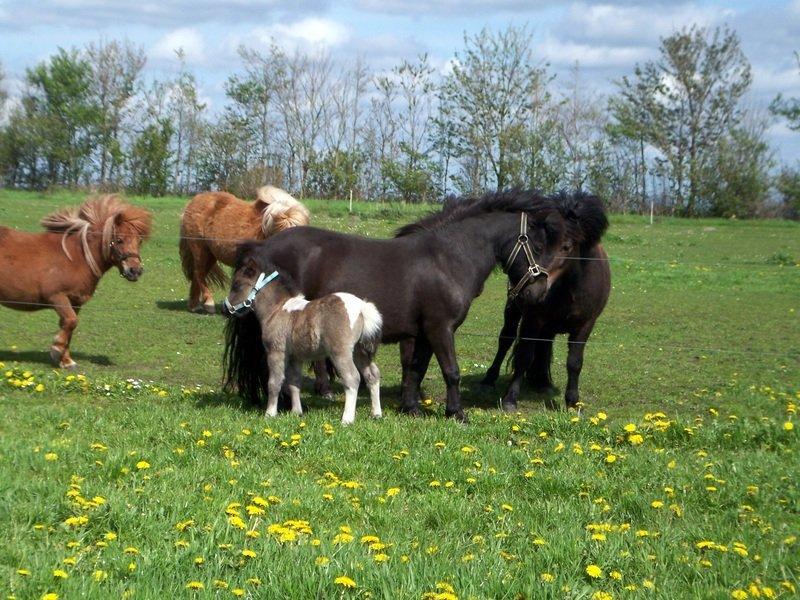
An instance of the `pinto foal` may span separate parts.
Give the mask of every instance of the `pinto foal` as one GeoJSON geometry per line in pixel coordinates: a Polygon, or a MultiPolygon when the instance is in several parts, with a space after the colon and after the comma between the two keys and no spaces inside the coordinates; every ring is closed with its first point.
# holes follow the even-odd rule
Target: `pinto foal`
{"type": "MultiPolygon", "coordinates": [[[[263,344],[267,365],[250,362],[246,364],[235,355],[226,353],[226,366],[230,382],[238,379],[241,388],[243,369],[265,369],[268,397],[266,416],[276,416],[280,390],[285,378],[290,394],[293,414],[302,414],[300,391],[303,363],[328,357],[341,378],[345,391],[345,405],[341,424],[353,424],[355,417],[356,402],[361,373],[370,391],[373,418],[382,417],[379,394],[380,373],[374,359],[381,337],[382,318],[375,305],[348,293],[333,293],[309,302],[298,292],[292,281],[270,264],[258,264],[248,253],[245,244],[232,279],[230,292],[223,305],[224,314],[237,317],[228,324],[228,339],[235,335],[239,344],[263,344]]],[[[249,355],[258,357],[260,348],[254,348],[249,355]]]]}

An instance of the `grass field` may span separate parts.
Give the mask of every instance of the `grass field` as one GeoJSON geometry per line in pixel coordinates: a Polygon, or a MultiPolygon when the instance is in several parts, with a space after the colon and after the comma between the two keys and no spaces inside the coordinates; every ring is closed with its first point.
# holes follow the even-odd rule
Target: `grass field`
{"type": "MultiPolygon", "coordinates": [[[[795,597],[800,586],[800,467],[796,405],[800,403],[800,226],[787,222],[659,219],[653,227],[639,216],[615,216],[605,242],[612,260],[614,291],[587,348],[581,388],[585,416],[545,410],[542,400],[524,391],[518,415],[506,416],[497,409],[506,376],[491,394],[476,385],[494,354],[506,290],[502,273],[493,274],[457,335],[464,402],[471,419],[466,426],[443,419],[443,383],[435,367],[425,381],[428,417],[416,420],[394,413],[400,377],[397,347],[384,346],[377,357],[383,376],[384,420],[371,421],[363,393],[355,426],[340,427],[343,393],[332,403],[303,394],[311,409],[304,417],[282,416],[270,421],[219,392],[223,320],[188,314],[177,252],[178,220],[184,201],[176,198],[136,199],[155,212],[155,234],[142,250],[146,272],[134,285],[109,272],[82,313],[72,346],[79,374],[60,373],[50,368],[46,354],[58,320],[52,310],[28,314],[0,308],[0,528],[6,540],[0,550],[0,593],[18,598],[201,597],[304,598],[700,598],[795,597]]],[[[344,202],[309,202],[316,225],[380,238],[425,212],[426,208],[358,203],[351,216],[344,202]]],[[[71,193],[40,194],[0,191],[0,224],[33,230],[42,215],[82,198],[71,193]]],[[[563,389],[565,350],[562,341],[555,356],[554,376],[563,389]]]]}

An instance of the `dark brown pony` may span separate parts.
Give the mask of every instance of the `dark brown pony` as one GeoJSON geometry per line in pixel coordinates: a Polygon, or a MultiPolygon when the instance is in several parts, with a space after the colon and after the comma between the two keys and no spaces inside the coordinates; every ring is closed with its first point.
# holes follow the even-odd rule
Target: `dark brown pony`
{"type": "Polygon", "coordinates": [[[556,205],[568,224],[568,234],[558,260],[563,267],[542,300],[535,302],[507,301],[504,314],[504,324],[500,333],[496,356],[483,381],[485,385],[493,386],[498,377],[505,356],[512,343],[517,339],[513,357],[513,378],[501,402],[505,411],[516,411],[523,376],[527,373],[528,380],[536,392],[552,395],[556,394],[550,371],[554,338],[556,334],[569,334],[567,363],[568,381],[565,393],[566,407],[575,407],[579,400],[578,383],[583,364],[585,345],[599,316],[605,307],[610,292],[611,278],[608,257],[599,241],[609,225],[601,200],[594,196],[579,194],[572,197],[564,194],[555,197],[556,205]]]}
{"type": "Polygon", "coordinates": [[[137,281],[143,271],[139,252],[142,241],[148,237],[151,229],[151,216],[149,211],[127,204],[113,194],[89,199],[79,206],[63,209],[45,217],[41,222],[46,231],[42,233],[21,232],[0,226],[0,304],[10,308],[27,311],[54,308],[60,317],[59,330],[50,349],[50,355],[53,362],[63,368],[73,368],[77,365],[70,355],[69,346],[72,335],[77,325],[79,310],[92,296],[102,275],[114,265],[119,269],[120,275],[131,281],[137,281]]]}
{"type": "MultiPolygon", "coordinates": [[[[446,415],[465,420],[459,393],[460,373],[455,353],[454,336],[475,297],[481,293],[484,282],[496,265],[505,265],[510,281],[517,284],[528,273],[530,264],[523,252],[511,258],[523,224],[537,262],[557,277],[551,262],[562,246],[566,225],[550,199],[531,192],[510,191],[462,202],[447,221],[432,231],[421,225],[400,238],[378,240],[307,227],[295,227],[279,233],[251,247],[260,262],[271,263],[294,279],[299,290],[310,300],[338,292],[347,292],[374,303],[383,317],[382,341],[391,343],[414,339],[413,361],[404,375],[401,410],[413,414],[419,413],[418,394],[419,382],[432,356],[436,355],[447,389],[446,415]]],[[[256,404],[265,394],[269,377],[264,372],[265,353],[261,343],[243,343],[249,331],[258,326],[253,317],[232,321],[226,343],[226,382],[256,404]]],[[[529,280],[519,296],[533,302],[547,291],[547,279],[541,277],[529,280]]]]}
{"type": "Polygon", "coordinates": [[[264,239],[277,232],[291,227],[309,224],[310,215],[306,207],[283,190],[270,186],[264,186],[258,190],[256,202],[246,202],[227,192],[206,192],[196,195],[185,207],[181,220],[181,234],[179,248],[184,275],[191,282],[188,303],[189,310],[194,311],[202,305],[203,310],[211,314],[215,313],[215,302],[209,284],[220,286],[225,285],[226,277],[217,262],[233,267],[238,244],[243,241],[264,239]]]}

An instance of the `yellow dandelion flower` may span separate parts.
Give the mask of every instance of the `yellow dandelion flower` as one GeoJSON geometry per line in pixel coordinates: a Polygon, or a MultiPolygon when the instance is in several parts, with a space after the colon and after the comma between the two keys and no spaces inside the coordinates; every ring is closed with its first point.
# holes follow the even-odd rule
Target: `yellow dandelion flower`
{"type": "Polygon", "coordinates": [[[660,500],[655,500],[651,502],[651,507],[655,509],[659,509],[663,507],[664,506],[664,502],[660,500]]]}
{"type": "Polygon", "coordinates": [[[632,433],[636,431],[637,427],[634,423],[627,423],[623,428],[625,432],[632,433]]]}
{"type": "Polygon", "coordinates": [[[617,461],[617,456],[614,454],[610,454],[612,453],[606,455],[605,459],[604,459],[607,464],[611,464],[617,461]]]}
{"type": "Polygon", "coordinates": [[[325,566],[329,564],[330,562],[330,558],[326,556],[322,555],[323,556],[318,556],[315,560],[315,565],[318,566],[325,566]]]}
{"type": "Polygon", "coordinates": [[[57,579],[65,579],[69,577],[69,574],[65,571],[61,569],[55,569],[52,573],[53,577],[57,579]]]}
{"type": "Polygon", "coordinates": [[[388,561],[390,557],[386,554],[384,553],[381,553],[374,555],[374,561],[379,563],[388,561]]]}
{"type": "Polygon", "coordinates": [[[201,590],[205,589],[205,584],[199,581],[191,581],[186,584],[185,588],[187,589],[194,590],[201,590]]]}
{"type": "Polygon", "coordinates": [[[555,580],[555,576],[552,574],[548,572],[544,572],[540,574],[540,580],[545,583],[551,583],[555,580]]]}
{"type": "Polygon", "coordinates": [[[609,573],[609,577],[614,580],[619,581],[622,579],[622,574],[619,570],[614,570],[609,573]]]}
{"type": "Polygon", "coordinates": [[[355,581],[349,577],[342,575],[334,579],[334,584],[344,587],[344,588],[353,589],[357,587],[357,585],[355,581]]]}
{"type": "Polygon", "coordinates": [[[58,460],[58,454],[54,452],[49,452],[44,455],[45,460],[48,461],[54,461],[58,460]]]}
{"type": "Polygon", "coordinates": [[[254,558],[258,555],[257,554],[256,552],[250,549],[244,548],[241,553],[243,557],[250,558],[254,558]]]}
{"type": "Polygon", "coordinates": [[[107,579],[108,575],[106,571],[100,570],[95,570],[92,574],[92,578],[97,582],[101,582],[107,579]]]}
{"type": "Polygon", "coordinates": [[[792,431],[794,428],[794,423],[790,421],[786,421],[783,425],[783,429],[788,432],[788,431],[792,431]]]}
{"type": "Polygon", "coordinates": [[[731,594],[731,597],[735,600],[743,600],[747,598],[748,598],[748,593],[745,591],[741,589],[736,589],[738,590],[734,590],[731,594]]]}
{"type": "Polygon", "coordinates": [[[143,460],[136,462],[136,468],[139,470],[145,470],[150,468],[152,466],[147,461],[143,460]]]}
{"type": "Polygon", "coordinates": [[[232,594],[237,597],[243,597],[246,593],[244,589],[240,588],[233,588],[231,591],[232,594]]]}
{"type": "Polygon", "coordinates": [[[599,578],[603,577],[603,573],[602,569],[598,566],[593,564],[591,564],[586,567],[585,571],[588,576],[592,578],[599,578]]]}
{"type": "Polygon", "coordinates": [[[59,598],[58,594],[54,593],[44,593],[40,598],[40,600],[59,600],[59,598]]]}

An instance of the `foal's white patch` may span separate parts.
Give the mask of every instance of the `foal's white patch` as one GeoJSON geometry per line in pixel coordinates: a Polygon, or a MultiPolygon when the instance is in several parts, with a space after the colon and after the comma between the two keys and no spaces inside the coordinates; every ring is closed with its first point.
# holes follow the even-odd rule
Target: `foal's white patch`
{"type": "Polygon", "coordinates": [[[357,319],[361,312],[364,301],[353,294],[343,292],[339,292],[334,294],[339,297],[344,303],[348,316],[351,328],[353,328],[357,319]]]}
{"type": "Polygon", "coordinates": [[[283,308],[286,312],[301,311],[306,307],[306,305],[310,302],[301,294],[291,298],[284,303],[283,308]]]}

